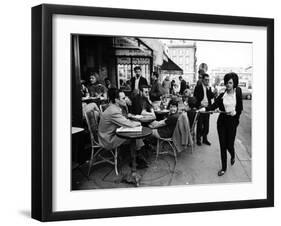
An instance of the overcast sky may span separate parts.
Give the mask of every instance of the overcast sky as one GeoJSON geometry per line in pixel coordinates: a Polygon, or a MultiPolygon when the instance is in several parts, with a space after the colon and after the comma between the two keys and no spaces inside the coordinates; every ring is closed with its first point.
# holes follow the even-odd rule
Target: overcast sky
{"type": "Polygon", "coordinates": [[[197,61],[198,65],[203,62],[207,63],[209,70],[219,67],[244,67],[252,66],[252,44],[246,43],[240,43],[218,42],[200,41],[196,41],[197,49],[197,61]]]}

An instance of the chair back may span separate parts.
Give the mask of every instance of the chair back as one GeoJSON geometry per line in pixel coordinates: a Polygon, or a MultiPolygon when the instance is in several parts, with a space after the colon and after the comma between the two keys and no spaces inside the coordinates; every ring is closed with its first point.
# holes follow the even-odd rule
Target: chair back
{"type": "Polygon", "coordinates": [[[100,111],[103,112],[104,112],[109,105],[108,103],[103,103],[105,104],[101,104],[100,107],[100,111]]]}
{"type": "Polygon", "coordinates": [[[190,128],[190,131],[193,132],[195,131],[195,127],[197,123],[198,119],[200,113],[197,111],[196,111],[193,121],[193,122],[190,128]]]}
{"type": "Polygon", "coordinates": [[[99,122],[100,112],[95,109],[96,108],[91,108],[91,106],[88,107],[83,109],[83,113],[87,124],[88,130],[89,131],[92,145],[97,145],[98,143],[98,126],[99,122]]]}

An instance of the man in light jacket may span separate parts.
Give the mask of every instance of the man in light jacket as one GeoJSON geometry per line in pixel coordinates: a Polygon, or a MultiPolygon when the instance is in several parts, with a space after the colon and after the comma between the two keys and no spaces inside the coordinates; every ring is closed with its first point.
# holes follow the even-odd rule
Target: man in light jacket
{"type": "MultiPolygon", "coordinates": [[[[108,96],[110,103],[106,110],[101,114],[98,130],[99,143],[106,149],[110,150],[115,148],[119,146],[124,143],[126,139],[121,138],[116,135],[116,129],[120,127],[136,127],[141,125],[141,122],[132,121],[126,118],[122,113],[121,106],[126,107],[126,97],[123,91],[119,90],[115,88],[110,88],[108,91],[108,96]]],[[[143,142],[137,142],[137,150],[139,150],[143,144],[143,142]]]]}

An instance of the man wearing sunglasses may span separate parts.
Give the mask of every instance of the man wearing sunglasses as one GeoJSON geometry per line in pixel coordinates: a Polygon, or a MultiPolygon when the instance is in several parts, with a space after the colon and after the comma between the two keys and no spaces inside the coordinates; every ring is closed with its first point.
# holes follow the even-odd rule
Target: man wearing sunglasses
{"type": "Polygon", "coordinates": [[[140,92],[139,94],[132,98],[132,114],[145,116],[146,118],[151,117],[151,120],[155,120],[156,118],[151,100],[149,94],[150,88],[148,85],[144,85],[140,87],[140,92]]]}

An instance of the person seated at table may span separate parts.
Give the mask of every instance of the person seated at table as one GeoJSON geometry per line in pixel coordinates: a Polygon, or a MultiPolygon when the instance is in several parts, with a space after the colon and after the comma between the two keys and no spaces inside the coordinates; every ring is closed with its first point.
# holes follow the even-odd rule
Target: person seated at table
{"type": "MultiPolygon", "coordinates": [[[[141,123],[136,121],[132,121],[126,118],[122,113],[121,107],[126,106],[126,97],[123,91],[119,90],[116,88],[110,88],[108,91],[108,96],[110,103],[109,105],[103,113],[101,113],[100,120],[98,128],[98,133],[99,143],[106,149],[110,150],[118,147],[126,141],[126,139],[121,138],[116,135],[116,129],[122,127],[136,127],[141,125],[141,123]]],[[[137,139],[137,146],[136,150],[140,150],[143,145],[144,145],[141,139],[137,139]]]]}
{"type": "Polygon", "coordinates": [[[85,84],[85,81],[83,80],[81,80],[81,95],[82,99],[85,98],[89,98],[90,95],[88,90],[85,84]]]}
{"type": "Polygon", "coordinates": [[[149,125],[151,126],[149,127],[153,128],[152,132],[152,136],[156,137],[157,138],[171,138],[174,132],[178,119],[179,115],[178,110],[178,101],[171,99],[168,105],[169,113],[169,114],[167,118],[160,121],[155,121],[149,125]]]}
{"type": "Polygon", "coordinates": [[[144,116],[148,118],[149,118],[150,116],[151,120],[155,120],[156,118],[151,100],[150,101],[149,90],[149,86],[147,85],[143,85],[140,89],[140,93],[138,94],[132,98],[132,102],[131,113],[135,115],[140,115],[144,116]]]}
{"type": "Polygon", "coordinates": [[[106,87],[103,85],[98,81],[97,80],[97,74],[93,73],[95,74],[91,74],[89,78],[89,84],[87,88],[88,88],[90,95],[90,97],[96,97],[102,99],[107,99],[106,87]]]}
{"type": "Polygon", "coordinates": [[[185,106],[189,105],[188,104],[188,100],[192,95],[192,94],[190,89],[186,89],[183,94],[182,97],[182,101],[185,106]]]}
{"type": "Polygon", "coordinates": [[[126,105],[125,106],[121,106],[122,113],[125,117],[130,118],[131,114],[129,112],[130,107],[132,106],[132,102],[128,96],[126,96],[125,103],[126,101],[126,105]]]}
{"type": "Polygon", "coordinates": [[[108,91],[109,88],[113,88],[110,80],[107,76],[104,80],[105,84],[105,86],[107,89],[108,91]]]}

